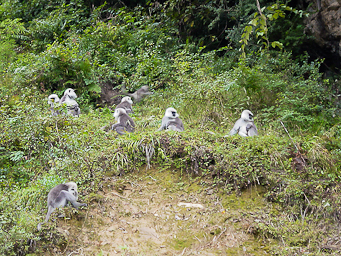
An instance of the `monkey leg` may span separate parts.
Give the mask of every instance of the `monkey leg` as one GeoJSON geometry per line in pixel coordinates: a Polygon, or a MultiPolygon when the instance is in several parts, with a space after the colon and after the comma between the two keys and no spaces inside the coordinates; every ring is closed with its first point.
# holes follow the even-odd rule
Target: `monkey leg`
{"type": "Polygon", "coordinates": [[[49,205],[48,207],[48,211],[46,217],[45,216],[45,221],[41,223],[38,224],[37,229],[40,230],[42,225],[43,224],[47,223],[49,219],[50,216],[55,209],[53,206],[49,205]]]}
{"type": "Polygon", "coordinates": [[[115,130],[118,134],[123,135],[125,134],[125,130],[124,126],[123,126],[119,124],[115,124],[112,126],[112,130],[115,130]]]}

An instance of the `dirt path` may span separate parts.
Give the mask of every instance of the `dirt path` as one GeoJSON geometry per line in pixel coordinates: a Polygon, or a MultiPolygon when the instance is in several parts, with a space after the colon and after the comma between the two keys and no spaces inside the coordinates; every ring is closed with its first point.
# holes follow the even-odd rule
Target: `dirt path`
{"type": "Polygon", "coordinates": [[[254,224],[256,220],[254,216],[255,211],[266,211],[267,206],[255,187],[239,196],[218,194],[215,189],[200,185],[200,179],[182,179],[176,172],[151,170],[147,172],[143,170],[136,174],[131,174],[121,178],[107,178],[101,191],[91,201],[88,208],[80,211],[77,218],[70,220],[59,220],[58,231],[66,237],[68,241],[67,247],[63,249],[62,255],[266,255],[265,247],[255,240],[252,234],[254,224]],[[191,203],[189,208],[178,203],[191,203]]]}

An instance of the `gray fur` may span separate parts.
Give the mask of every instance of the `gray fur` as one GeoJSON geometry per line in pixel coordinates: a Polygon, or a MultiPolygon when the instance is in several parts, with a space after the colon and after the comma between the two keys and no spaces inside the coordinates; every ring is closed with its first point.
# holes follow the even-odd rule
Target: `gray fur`
{"type": "Polygon", "coordinates": [[[70,88],[69,88],[65,90],[64,95],[61,99],[60,102],[62,104],[66,104],[68,109],[68,114],[71,115],[79,117],[80,113],[80,109],[78,103],[74,100],[78,97],[77,96],[74,90],[70,88]]]}
{"type": "Polygon", "coordinates": [[[181,119],[180,119],[178,114],[176,110],[173,108],[167,108],[167,109],[163,118],[162,117],[162,122],[161,126],[158,130],[158,131],[165,130],[170,130],[177,131],[181,132],[184,131],[184,126],[181,119]]]}
{"type": "Polygon", "coordinates": [[[248,110],[244,110],[242,113],[241,118],[237,120],[237,121],[234,126],[231,130],[229,134],[230,135],[238,134],[243,137],[254,136],[258,135],[258,132],[256,127],[253,121],[253,116],[252,112],[248,110]]]}
{"type": "Polygon", "coordinates": [[[127,96],[122,98],[121,103],[120,103],[116,106],[115,110],[119,108],[121,108],[125,109],[126,113],[133,113],[132,107],[133,101],[132,102],[131,97],[127,96]]]}
{"type": "Polygon", "coordinates": [[[70,183],[60,184],[51,189],[48,195],[47,206],[48,204],[48,211],[44,222],[38,224],[37,229],[39,230],[41,229],[41,225],[47,222],[48,221],[50,216],[55,209],[61,207],[65,207],[69,201],[70,203],[71,201],[72,206],[77,209],[81,206],[87,206],[87,204],[85,203],[81,203],[77,202],[78,197],[77,184],[73,182],[68,182],[70,183]]]}
{"type": "Polygon", "coordinates": [[[55,110],[55,106],[56,108],[59,104],[60,106],[60,100],[58,96],[59,95],[53,94],[52,94],[48,96],[48,104],[50,105],[50,109],[52,116],[56,116],[60,114],[58,110],[55,110]]]}
{"type": "Polygon", "coordinates": [[[134,132],[135,128],[135,124],[132,118],[128,116],[128,115],[125,109],[123,108],[116,108],[115,112],[114,113],[115,120],[118,122],[112,126],[112,130],[115,130],[118,134],[123,135],[125,134],[125,131],[130,132],[134,132]]]}
{"type": "Polygon", "coordinates": [[[134,102],[138,102],[142,100],[145,97],[154,93],[149,91],[149,86],[142,86],[142,87],[138,89],[138,90],[131,94],[128,93],[126,94],[133,98],[134,98],[134,102]]]}

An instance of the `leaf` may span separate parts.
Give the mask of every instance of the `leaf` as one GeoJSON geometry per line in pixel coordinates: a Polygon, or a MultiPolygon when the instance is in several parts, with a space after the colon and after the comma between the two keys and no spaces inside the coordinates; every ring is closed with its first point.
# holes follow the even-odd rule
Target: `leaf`
{"type": "Polygon", "coordinates": [[[251,20],[249,23],[250,24],[254,26],[257,26],[258,22],[258,18],[259,20],[258,16],[257,18],[251,20]]]}
{"type": "Polygon", "coordinates": [[[271,43],[271,45],[273,48],[277,47],[281,49],[283,48],[283,44],[282,43],[278,41],[275,41],[271,43]]]}
{"type": "Polygon", "coordinates": [[[252,26],[246,26],[245,31],[250,34],[252,31],[252,26]]]}
{"type": "Polygon", "coordinates": [[[101,93],[101,88],[98,84],[94,83],[92,84],[89,86],[88,85],[88,90],[93,92],[100,93],[101,93]]]}

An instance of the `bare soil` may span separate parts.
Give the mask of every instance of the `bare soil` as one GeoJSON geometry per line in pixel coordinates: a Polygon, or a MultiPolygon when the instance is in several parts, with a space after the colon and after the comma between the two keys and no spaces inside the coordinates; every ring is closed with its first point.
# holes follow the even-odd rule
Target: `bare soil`
{"type": "Polygon", "coordinates": [[[263,255],[267,254],[265,246],[255,239],[254,233],[257,217],[267,210],[268,205],[264,202],[260,187],[253,187],[246,191],[240,196],[226,194],[217,191],[214,187],[205,185],[201,179],[180,176],[179,172],[167,170],[163,171],[142,169],[139,173],[131,174],[121,178],[113,177],[106,177],[103,183],[103,190],[94,195],[88,197],[89,203],[88,207],[72,213],[72,219],[58,219],[57,228],[60,235],[65,237],[66,243],[62,248],[55,248],[51,254],[74,255],[263,255]],[[179,203],[188,203],[193,205],[179,205],[179,203]]]}

